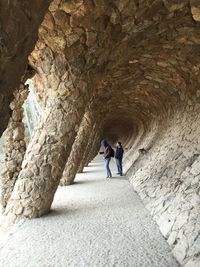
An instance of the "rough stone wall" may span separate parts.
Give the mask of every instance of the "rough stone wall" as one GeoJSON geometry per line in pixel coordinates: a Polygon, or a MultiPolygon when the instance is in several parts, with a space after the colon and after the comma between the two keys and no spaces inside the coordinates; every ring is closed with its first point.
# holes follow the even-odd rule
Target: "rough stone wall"
{"type": "MultiPolygon", "coordinates": [[[[172,248],[175,256],[183,266],[192,267],[197,267],[200,263],[200,193],[200,140],[199,142],[200,130],[199,124],[200,116],[200,105],[190,101],[188,105],[177,113],[170,119],[165,124],[163,132],[159,132],[159,138],[155,139],[153,145],[147,152],[138,158],[138,154],[134,157],[137,159],[128,172],[129,179],[151,213],[156,222],[158,223],[160,230],[165,237],[172,248]]],[[[145,149],[153,138],[153,130],[140,145],[138,148],[145,147],[145,149]]]]}
{"type": "Polygon", "coordinates": [[[139,163],[140,165],[142,161],[143,163],[143,159],[147,153],[145,151],[147,151],[148,152],[155,143],[157,141],[161,138],[162,134],[161,134],[164,128],[165,123],[167,123],[166,119],[162,119],[162,123],[158,118],[158,120],[153,122],[152,123],[148,128],[143,128],[140,124],[141,128],[138,130],[137,135],[131,137],[127,145],[126,144],[126,140],[124,145],[125,147],[126,152],[124,156],[124,167],[125,171],[130,170],[128,169],[132,166],[137,169],[139,163]],[[140,149],[145,149],[141,154],[140,149]]]}
{"type": "Polygon", "coordinates": [[[24,0],[20,1],[16,0],[11,1],[1,0],[0,3],[0,136],[6,128],[11,112],[9,105],[13,98],[14,89],[19,87],[21,76],[24,74],[26,66],[28,63],[28,56],[34,48],[34,46],[37,40],[38,28],[42,21],[49,4],[50,0],[34,1],[28,1],[24,0]]]}
{"type": "Polygon", "coordinates": [[[19,89],[14,92],[14,100],[11,102],[10,107],[12,111],[12,116],[9,121],[8,128],[4,131],[3,136],[4,143],[3,147],[4,155],[4,163],[3,170],[1,170],[2,198],[2,203],[4,210],[10,197],[15,183],[20,171],[26,148],[25,137],[25,130],[23,121],[23,105],[28,95],[28,87],[21,83],[19,89]]]}

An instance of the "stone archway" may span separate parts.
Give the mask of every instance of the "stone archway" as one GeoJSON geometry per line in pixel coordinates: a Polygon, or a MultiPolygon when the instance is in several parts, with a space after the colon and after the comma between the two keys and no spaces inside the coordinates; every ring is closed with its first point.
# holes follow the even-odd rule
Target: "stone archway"
{"type": "MultiPolygon", "coordinates": [[[[3,0],[0,6],[0,16],[2,32],[0,47],[1,103],[0,118],[2,122],[0,132],[4,130],[10,116],[8,107],[13,98],[13,92],[18,86],[30,53],[33,49],[37,39],[37,33],[39,28],[39,38],[29,61],[37,71],[34,81],[38,90],[43,97],[45,108],[42,120],[35,132],[26,152],[22,167],[6,209],[6,215],[13,222],[25,217],[37,217],[49,212],[53,198],[72,148],[78,130],[82,134],[80,126],[91,100],[96,100],[103,115],[92,121],[93,130],[83,160],[75,165],[72,182],[78,166],[80,172],[97,150],[97,140],[106,135],[111,139],[121,139],[127,147],[126,163],[127,173],[135,189],[144,201],[171,246],[178,260],[183,264],[190,264],[192,258],[198,258],[199,229],[197,225],[199,218],[199,125],[200,67],[199,63],[200,55],[200,7],[197,0],[171,1],[164,0],[156,1],[151,0],[135,1],[63,1],[52,1],[47,12],[49,1],[32,2],[28,7],[26,1],[7,3],[3,0]],[[146,149],[144,154],[139,153],[139,149],[146,149]],[[10,20],[11,17],[16,17],[16,21],[10,20]],[[45,18],[41,26],[40,24],[45,14],[45,18]],[[116,127],[118,122],[122,127],[116,127]]],[[[91,117],[96,116],[93,110],[91,117]]]]}

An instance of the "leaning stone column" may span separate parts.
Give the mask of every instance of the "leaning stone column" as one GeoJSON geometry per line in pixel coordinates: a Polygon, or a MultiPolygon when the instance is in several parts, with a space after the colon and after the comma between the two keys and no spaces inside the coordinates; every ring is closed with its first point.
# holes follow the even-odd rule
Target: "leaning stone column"
{"type": "Polygon", "coordinates": [[[97,131],[93,141],[93,143],[90,150],[88,154],[88,158],[87,156],[86,161],[84,165],[84,166],[88,166],[88,165],[94,158],[97,154],[99,150],[100,146],[100,133],[97,131]]]}
{"type": "Polygon", "coordinates": [[[75,137],[75,127],[80,124],[81,115],[84,111],[85,98],[79,94],[80,97],[75,97],[75,93],[78,89],[77,87],[73,94],[65,96],[61,95],[54,96],[47,101],[47,105],[40,123],[38,127],[34,132],[31,140],[27,148],[21,171],[17,180],[12,194],[6,208],[5,215],[7,215],[7,223],[12,223],[22,218],[27,217],[29,218],[38,217],[49,212],[53,199],[61,177],[75,137]]]}
{"type": "Polygon", "coordinates": [[[88,156],[91,150],[91,148],[93,145],[94,140],[96,135],[96,132],[98,127],[97,126],[97,122],[93,127],[93,128],[90,135],[89,140],[84,153],[78,169],[79,174],[80,173],[83,172],[84,167],[86,166],[86,162],[88,158],[88,156]]]}
{"type": "Polygon", "coordinates": [[[89,111],[85,113],[83,118],[77,135],[74,143],[64,171],[63,176],[60,183],[62,185],[69,185],[73,183],[79,166],[84,153],[84,151],[87,145],[88,141],[88,137],[92,129],[93,123],[93,118],[92,113],[93,112],[89,111]]]}
{"type": "Polygon", "coordinates": [[[102,131],[102,124],[100,123],[99,122],[103,121],[99,119],[98,121],[98,124],[96,126],[96,130],[95,135],[93,139],[92,145],[88,149],[87,157],[86,157],[84,166],[88,166],[88,165],[93,159],[97,154],[100,148],[100,141],[101,141],[100,139],[102,131]]]}
{"type": "Polygon", "coordinates": [[[15,183],[20,171],[26,148],[26,144],[24,139],[25,135],[25,130],[23,121],[23,105],[28,95],[28,87],[21,83],[19,89],[14,92],[14,100],[11,102],[10,107],[12,111],[12,117],[10,118],[8,126],[3,135],[4,143],[3,147],[4,153],[4,167],[1,173],[2,185],[2,203],[4,210],[13,190],[15,183]]]}

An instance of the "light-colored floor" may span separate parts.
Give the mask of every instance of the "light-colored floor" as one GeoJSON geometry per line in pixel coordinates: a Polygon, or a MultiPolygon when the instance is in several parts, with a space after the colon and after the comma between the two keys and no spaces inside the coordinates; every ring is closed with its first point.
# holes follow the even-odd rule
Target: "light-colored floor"
{"type": "MultiPolygon", "coordinates": [[[[84,173],[77,175],[77,183],[71,186],[59,188],[55,197],[51,213],[39,219],[29,220],[20,223],[14,227],[0,241],[0,266],[5,267],[63,267],[67,266],[74,267],[126,267],[174,267],[178,266],[172,255],[166,242],[160,233],[155,223],[154,223],[135,192],[125,177],[115,177],[111,179],[106,179],[104,171],[104,163],[99,156],[86,168],[84,173]]],[[[114,165],[112,161],[112,169],[115,174],[114,165]]]]}

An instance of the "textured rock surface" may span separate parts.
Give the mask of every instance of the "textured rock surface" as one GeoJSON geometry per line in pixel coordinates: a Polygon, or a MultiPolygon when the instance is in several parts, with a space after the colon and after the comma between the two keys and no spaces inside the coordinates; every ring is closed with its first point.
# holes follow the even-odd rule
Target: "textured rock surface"
{"type": "Polygon", "coordinates": [[[169,266],[177,267],[179,266],[174,259],[166,242],[160,233],[158,228],[151,218],[138,197],[133,191],[131,186],[125,178],[108,180],[104,179],[104,164],[102,160],[97,159],[86,169],[84,174],[79,174],[76,179],[77,183],[69,187],[65,187],[59,188],[56,194],[52,212],[48,215],[40,219],[27,220],[23,223],[15,226],[15,228],[0,241],[0,265],[3,266],[21,267],[49,266],[64,267],[63,266],[95,267],[112,266],[120,267],[124,266],[145,267],[164,267],[169,266]]]}
{"type": "Polygon", "coordinates": [[[6,212],[10,221],[14,221],[19,218],[26,217],[37,217],[48,212],[72,146],[75,136],[75,129],[79,126],[87,104],[94,91],[102,88],[101,79],[108,63],[108,56],[114,45],[122,39],[123,35],[120,34],[113,39],[108,39],[111,33],[116,31],[116,27],[109,18],[112,16],[112,6],[105,3],[100,9],[90,1],[86,2],[75,3],[77,10],[68,10],[69,14],[64,12],[63,1],[55,1],[51,5],[43,23],[40,29],[39,40],[35,49],[30,59],[33,66],[37,68],[38,74],[35,79],[38,88],[42,87],[48,90],[45,102],[46,106],[40,125],[33,136],[27,150],[20,174],[7,207],[6,212]],[[94,28],[98,33],[101,40],[93,45],[90,38],[83,37],[94,28]]]}
{"type": "MultiPolygon", "coordinates": [[[[27,150],[22,170],[17,181],[6,212],[11,221],[25,217],[36,217],[48,212],[67,160],[81,121],[91,99],[98,99],[96,109],[102,112],[98,121],[94,123],[79,169],[81,171],[98,149],[99,139],[106,138],[113,144],[119,139],[123,142],[126,152],[125,159],[126,169],[130,169],[130,179],[157,222],[162,232],[172,247],[174,254],[181,263],[186,266],[198,265],[199,257],[199,161],[199,136],[200,66],[200,37],[199,0],[127,0],[121,1],[87,0],[68,1],[54,0],[51,4],[39,31],[39,39],[34,51],[30,57],[31,64],[38,71],[34,80],[38,93],[44,101],[45,109],[42,120],[31,141],[27,150]]],[[[0,72],[4,95],[7,94],[1,107],[5,109],[10,101],[12,88],[20,80],[24,62],[34,45],[39,21],[45,9],[45,1],[40,2],[41,8],[38,13],[39,2],[30,3],[30,12],[34,13],[35,23],[24,23],[23,17],[27,15],[26,1],[1,1],[2,34],[9,32],[8,37],[13,35],[12,46],[2,45],[0,49],[8,47],[8,57],[4,51],[0,59],[0,72]],[[16,4],[16,11],[25,10],[14,14],[16,18],[20,18],[15,29],[6,23],[14,11],[14,4],[16,4]],[[17,71],[12,84],[8,81],[17,71]],[[25,38],[19,44],[17,36],[25,38]],[[25,43],[27,51],[23,52],[25,43]],[[18,66],[18,60],[23,63],[18,66]],[[27,28],[30,32],[27,37],[27,28]],[[19,27],[21,22],[24,27],[19,27]]],[[[9,113],[4,110],[5,115],[1,125],[5,125],[9,113]]]]}
{"type": "MultiPolygon", "coordinates": [[[[99,152],[100,146],[100,142],[101,130],[99,129],[96,133],[94,137],[93,141],[91,145],[91,147],[86,158],[84,166],[88,166],[88,165],[95,157],[99,152]]],[[[99,124],[98,127],[100,127],[101,128],[99,124]]]]}
{"type": "Polygon", "coordinates": [[[80,164],[81,160],[82,159],[89,140],[88,136],[90,136],[95,120],[93,113],[90,111],[86,111],[81,122],[77,135],[71,150],[70,155],[67,161],[64,172],[63,171],[63,176],[60,182],[61,185],[68,185],[73,183],[80,164]]]}
{"type": "Polygon", "coordinates": [[[34,1],[28,1],[24,0],[20,1],[15,0],[13,1],[1,0],[0,3],[0,133],[1,135],[6,128],[11,112],[9,108],[9,105],[13,98],[13,93],[15,89],[19,87],[21,76],[24,74],[26,66],[28,63],[28,56],[34,48],[34,46],[37,40],[38,28],[42,21],[49,4],[50,0],[34,1]]]}
{"type": "MultiPolygon", "coordinates": [[[[200,255],[200,222],[200,171],[199,167],[200,157],[199,137],[200,133],[199,120],[200,105],[191,103],[178,114],[174,115],[172,119],[165,124],[165,130],[154,143],[151,149],[137,161],[137,159],[128,173],[131,182],[138,193],[151,213],[155,221],[158,223],[160,230],[165,237],[172,248],[175,256],[183,266],[198,266],[200,263],[199,253],[200,255]]],[[[141,147],[147,147],[153,136],[149,136],[146,143],[140,144],[141,147]]]]}
{"type": "Polygon", "coordinates": [[[113,119],[111,115],[114,109],[115,117],[119,113],[122,121],[131,114],[132,123],[138,128],[138,117],[146,132],[152,120],[159,116],[166,117],[174,105],[179,103],[179,99],[184,99],[196,92],[199,82],[198,77],[199,69],[197,51],[200,39],[200,31],[198,26],[191,16],[191,8],[196,5],[193,1],[190,6],[188,1],[144,1],[140,2],[130,1],[112,3],[104,1],[89,1],[65,2],[57,0],[52,2],[39,31],[39,39],[30,59],[38,74],[34,79],[39,92],[43,95],[46,108],[42,121],[31,142],[26,154],[24,164],[14,191],[14,196],[7,211],[14,218],[22,216],[35,217],[47,212],[50,206],[68,156],[75,138],[75,130],[79,125],[90,97],[97,95],[101,96],[104,110],[106,114],[102,119],[105,123],[108,118],[113,119]],[[22,215],[14,212],[21,205],[22,215]],[[25,196],[16,202],[18,195],[25,196]],[[44,136],[43,140],[39,142],[39,136],[44,136]],[[31,204],[34,208],[24,207],[31,204]],[[47,156],[47,160],[42,159],[47,156]],[[30,181],[24,177],[29,177],[30,181]]]}
{"type": "Polygon", "coordinates": [[[10,118],[8,126],[6,130],[3,135],[4,143],[4,164],[2,165],[3,169],[1,169],[2,196],[2,200],[3,208],[5,208],[10,197],[16,181],[20,171],[26,148],[25,138],[25,132],[23,120],[23,105],[28,95],[28,87],[21,83],[19,89],[14,92],[14,100],[11,102],[10,107],[12,111],[12,117],[10,118]]]}
{"type": "MultiPolygon", "coordinates": [[[[27,148],[21,171],[8,204],[5,211],[11,221],[15,220],[17,216],[22,217],[37,217],[48,212],[50,207],[61,176],[75,135],[75,131],[71,130],[75,128],[76,123],[79,123],[80,118],[74,114],[74,115],[71,114],[72,110],[75,111],[74,107],[68,104],[64,106],[63,102],[57,98],[49,101],[41,122],[37,129],[35,131],[27,148]],[[73,117],[74,121],[70,121],[73,117]]],[[[78,102],[75,108],[79,107],[78,102]]]]}
{"type": "Polygon", "coordinates": [[[98,144],[96,145],[98,146],[100,138],[98,138],[99,134],[99,125],[96,123],[93,127],[89,136],[87,146],[85,148],[84,152],[82,156],[82,158],[79,163],[78,171],[79,173],[83,172],[84,167],[87,166],[88,162],[88,158],[90,157],[91,153],[93,153],[93,148],[94,144],[98,144]]]}

